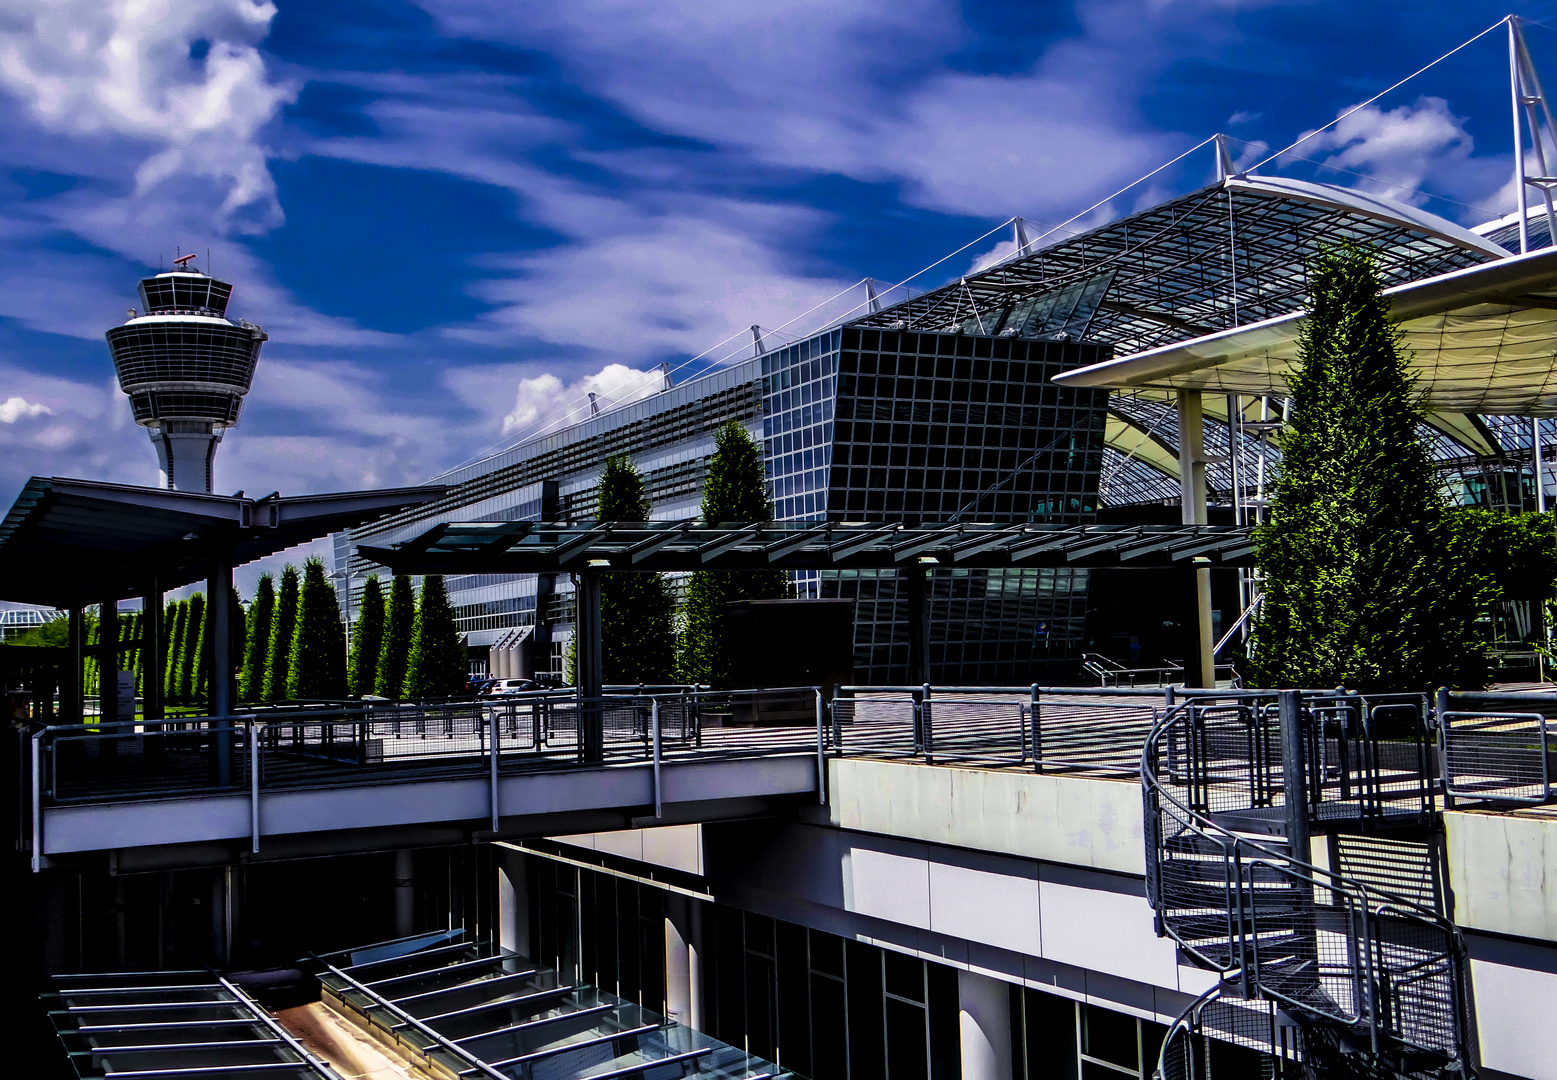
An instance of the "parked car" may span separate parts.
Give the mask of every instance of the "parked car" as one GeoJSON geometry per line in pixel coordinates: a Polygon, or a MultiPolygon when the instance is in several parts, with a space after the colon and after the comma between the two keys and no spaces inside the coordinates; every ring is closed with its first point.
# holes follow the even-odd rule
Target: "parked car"
{"type": "Polygon", "coordinates": [[[492,685],[480,692],[488,696],[507,696],[547,689],[542,684],[530,679],[498,679],[492,681],[492,685]]]}
{"type": "Polygon", "coordinates": [[[471,674],[468,679],[465,689],[466,694],[477,694],[484,693],[486,688],[497,680],[486,674],[471,674]]]}

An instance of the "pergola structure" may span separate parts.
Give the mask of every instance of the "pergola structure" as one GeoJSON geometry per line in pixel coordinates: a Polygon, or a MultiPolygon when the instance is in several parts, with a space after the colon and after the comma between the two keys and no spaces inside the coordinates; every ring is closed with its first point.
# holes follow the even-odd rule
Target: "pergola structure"
{"type": "MultiPolygon", "coordinates": [[[[83,609],[97,603],[101,611],[100,643],[107,658],[117,649],[118,604],[122,599],[141,596],[146,614],[142,656],[153,671],[162,661],[163,592],[202,580],[207,583],[212,678],[211,714],[225,717],[232,709],[233,633],[232,568],[399,509],[422,504],[443,495],[444,487],[432,486],[285,497],[276,494],[254,499],[68,479],[33,477],[0,525],[0,599],[48,605],[70,611],[71,686],[61,689],[63,722],[82,722],[83,609]]],[[[145,717],[154,721],[162,717],[161,680],[147,679],[145,717]]],[[[102,719],[106,724],[117,720],[114,693],[102,694],[102,719]]],[[[116,657],[101,665],[105,676],[118,668],[116,657]]]]}
{"type": "Polygon", "coordinates": [[[917,682],[929,678],[926,573],[937,568],[1135,567],[1252,566],[1252,541],[1249,529],[1227,526],[994,525],[990,524],[910,525],[877,523],[800,522],[710,525],[694,522],[499,522],[443,523],[392,547],[359,546],[358,554],[402,574],[506,574],[571,572],[577,575],[578,630],[577,683],[581,698],[599,697],[602,680],[600,574],[617,572],[890,570],[908,580],[911,669],[917,682]]]}

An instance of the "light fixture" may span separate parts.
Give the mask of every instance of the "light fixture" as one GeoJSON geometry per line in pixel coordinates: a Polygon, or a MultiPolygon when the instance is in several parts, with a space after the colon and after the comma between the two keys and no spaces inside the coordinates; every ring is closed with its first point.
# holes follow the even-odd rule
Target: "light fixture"
{"type": "Polygon", "coordinates": [[[917,561],[921,564],[939,565],[939,561],[937,557],[931,556],[920,556],[917,561]]]}
{"type": "Polygon", "coordinates": [[[611,560],[606,558],[587,559],[587,565],[592,568],[611,567],[611,560]]]}

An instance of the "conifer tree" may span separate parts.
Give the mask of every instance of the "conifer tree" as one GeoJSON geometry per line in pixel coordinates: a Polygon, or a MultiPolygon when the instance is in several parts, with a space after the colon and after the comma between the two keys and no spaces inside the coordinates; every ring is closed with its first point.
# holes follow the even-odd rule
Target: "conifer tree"
{"type": "Polygon", "coordinates": [[[449,603],[441,574],[424,577],[415,619],[405,681],[405,697],[413,699],[452,696],[463,689],[467,679],[467,652],[458,633],[453,610],[449,603]]]}
{"type": "Polygon", "coordinates": [[[179,674],[179,690],[181,701],[192,702],[196,701],[200,688],[200,673],[204,657],[204,632],[205,598],[203,593],[196,593],[189,598],[185,630],[185,638],[181,652],[182,664],[179,674]]]}
{"type": "Polygon", "coordinates": [[[285,700],[288,691],[291,644],[295,628],[298,605],[299,579],[297,568],[288,563],[283,569],[268,645],[263,696],[266,701],[285,700]]]}
{"type": "Polygon", "coordinates": [[[1443,580],[1451,537],[1428,448],[1418,431],[1421,410],[1373,258],[1354,246],[1325,251],[1310,265],[1311,305],[1299,335],[1299,363],[1288,382],[1294,405],[1289,430],[1282,436],[1283,468],[1271,502],[1270,520],[1256,531],[1256,559],[1264,574],[1264,602],[1256,625],[1253,664],[1261,685],[1407,691],[1477,681],[1478,658],[1469,640],[1468,591],[1443,580]]]}
{"type": "MultiPolygon", "coordinates": [[[[683,680],[726,687],[730,678],[730,650],[726,643],[727,623],[726,604],[737,601],[781,598],[788,594],[787,575],[776,571],[752,571],[729,573],[697,571],[688,579],[678,663],[683,680]]],[[[760,449],[742,426],[730,420],[716,436],[716,450],[709,462],[702,503],[702,520],[711,525],[741,525],[771,520],[771,506],[766,496],[765,474],[760,449]]]]}
{"type": "Polygon", "coordinates": [[[402,698],[416,613],[415,597],[409,577],[396,574],[391,585],[375,680],[375,695],[396,700],[402,698]]]}
{"type": "Polygon", "coordinates": [[[86,621],[85,629],[85,644],[82,667],[84,692],[88,694],[99,693],[100,682],[98,668],[99,622],[94,619],[86,621]]]}
{"type": "Polygon", "coordinates": [[[188,609],[187,601],[172,601],[167,608],[164,652],[165,658],[164,696],[166,702],[175,703],[181,701],[179,676],[182,669],[182,654],[188,609]]]}
{"type": "Polygon", "coordinates": [[[365,584],[356,621],[352,629],[348,684],[348,695],[356,697],[372,694],[376,683],[378,660],[384,636],[385,602],[378,578],[375,573],[369,576],[365,584]]]}
{"type": "Polygon", "coordinates": [[[346,692],[346,647],[345,634],[335,589],[327,579],[323,560],[316,556],[305,561],[288,669],[287,696],[291,699],[326,699],[343,697],[346,692]]]}
{"type": "Polygon", "coordinates": [[[273,575],[264,572],[258,580],[255,598],[248,608],[245,623],[245,645],[239,693],[240,701],[251,702],[262,700],[268,659],[271,625],[274,618],[276,601],[273,575]]]}
{"type": "MultiPolygon", "coordinates": [[[[661,684],[673,678],[675,662],[672,622],[674,604],[663,576],[656,573],[623,573],[603,575],[601,586],[603,681],[618,684],[661,684]]],[[[626,457],[610,457],[601,478],[598,516],[601,521],[648,521],[651,509],[640,474],[626,457]]]]}

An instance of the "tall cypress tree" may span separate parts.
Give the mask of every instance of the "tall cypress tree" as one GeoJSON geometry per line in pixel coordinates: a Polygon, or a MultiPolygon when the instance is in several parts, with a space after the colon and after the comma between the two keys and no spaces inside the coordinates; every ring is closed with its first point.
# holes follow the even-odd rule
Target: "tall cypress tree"
{"type": "Polygon", "coordinates": [[[1438,579],[1444,564],[1448,524],[1428,449],[1419,432],[1420,406],[1372,256],[1351,246],[1322,252],[1310,266],[1311,308],[1300,332],[1298,365],[1288,382],[1294,405],[1289,430],[1282,436],[1283,470],[1274,490],[1269,521],[1256,531],[1256,559],[1264,574],[1264,601],[1255,629],[1254,666],[1262,686],[1346,687],[1367,690],[1417,690],[1474,676],[1477,660],[1466,639],[1467,613],[1438,579]]]}
{"type": "Polygon", "coordinates": [[[181,668],[178,675],[180,698],[186,702],[195,702],[200,690],[200,675],[204,657],[204,631],[205,599],[203,593],[196,593],[188,600],[188,612],[186,620],[184,642],[181,651],[181,668]]]}
{"type": "Polygon", "coordinates": [[[276,601],[273,575],[265,572],[258,580],[255,598],[247,612],[245,624],[245,646],[239,692],[239,699],[248,703],[262,700],[267,666],[271,626],[274,618],[276,601]]]}
{"type": "Polygon", "coordinates": [[[292,638],[294,633],[298,606],[299,578],[295,565],[287,564],[283,569],[268,645],[263,696],[266,701],[284,700],[287,695],[292,638]]]}
{"type": "Polygon", "coordinates": [[[402,698],[416,612],[415,596],[409,577],[397,574],[392,580],[375,680],[375,695],[391,699],[402,698]]]}
{"type": "MultiPolygon", "coordinates": [[[[675,662],[672,622],[674,604],[662,574],[622,573],[604,575],[601,584],[603,678],[606,683],[665,683],[673,677],[675,662]]],[[[599,516],[600,521],[648,521],[651,509],[640,474],[626,457],[609,457],[600,481],[599,516]]]]}
{"type": "Polygon", "coordinates": [[[168,702],[180,702],[180,674],[183,666],[182,653],[188,610],[187,601],[180,600],[169,603],[166,617],[164,699],[168,702]]]}
{"type": "Polygon", "coordinates": [[[467,679],[467,660],[466,651],[457,631],[453,610],[448,600],[441,574],[425,576],[414,624],[406,674],[404,695],[408,698],[442,697],[457,694],[463,689],[467,679]]]}
{"type": "Polygon", "coordinates": [[[347,692],[350,696],[359,697],[373,693],[376,680],[378,661],[384,634],[385,614],[385,602],[378,578],[376,574],[369,576],[365,584],[357,617],[352,633],[347,692]]]}
{"type": "Polygon", "coordinates": [[[335,589],[327,580],[323,560],[315,556],[306,560],[289,660],[287,696],[292,699],[341,698],[346,692],[346,647],[345,634],[335,589]]]}
{"type": "MultiPolygon", "coordinates": [[[[698,571],[689,577],[684,608],[684,625],[677,662],[683,680],[725,687],[730,681],[730,651],[726,644],[727,626],[726,604],[737,601],[781,598],[788,594],[787,575],[777,571],[753,571],[729,573],[698,571]]],[[[730,420],[716,436],[716,450],[709,462],[702,503],[702,519],[710,525],[747,524],[771,520],[771,506],[766,496],[765,473],[760,449],[742,426],[730,420]]]]}

